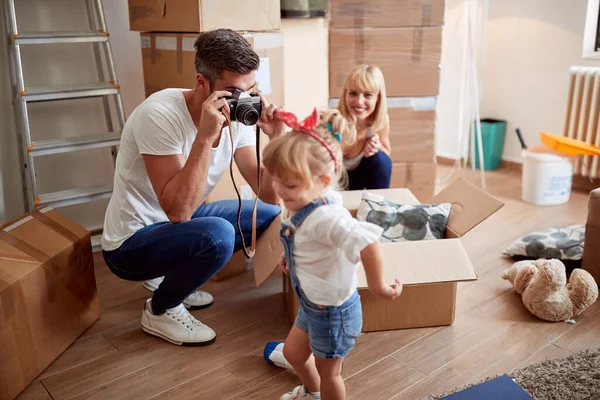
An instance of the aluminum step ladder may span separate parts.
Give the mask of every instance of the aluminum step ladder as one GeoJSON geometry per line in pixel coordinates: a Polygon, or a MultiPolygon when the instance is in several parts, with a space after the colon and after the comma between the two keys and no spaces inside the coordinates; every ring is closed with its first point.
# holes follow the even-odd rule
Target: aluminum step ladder
{"type": "MultiPolygon", "coordinates": [[[[88,202],[110,197],[112,193],[112,186],[107,186],[59,191],[51,193],[38,193],[34,159],[39,156],[63,153],[96,148],[111,148],[114,162],[125,120],[125,116],[104,14],[102,0],[85,0],[90,30],[83,32],[20,32],[17,25],[17,15],[14,0],[1,0],[4,4],[5,27],[7,35],[14,108],[19,139],[21,172],[25,207],[28,212],[40,206],[61,207],[88,202]],[[45,44],[70,44],[73,43],[93,43],[99,83],[59,87],[28,87],[25,82],[20,47],[25,46],[45,44]],[[107,132],[93,132],[84,134],[76,138],[32,141],[28,112],[28,103],[89,98],[101,96],[106,120],[107,132]],[[116,108],[117,124],[113,121],[109,100],[110,95],[114,97],[116,108]]],[[[91,240],[95,250],[99,249],[99,235],[94,235],[91,240]]]]}

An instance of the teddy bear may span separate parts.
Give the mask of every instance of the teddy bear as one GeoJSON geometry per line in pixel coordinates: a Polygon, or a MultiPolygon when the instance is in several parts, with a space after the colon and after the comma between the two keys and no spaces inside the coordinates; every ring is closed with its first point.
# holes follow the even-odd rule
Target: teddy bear
{"type": "Polygon", "coordinates": [[[522,300],[527,309],[534,315],[541,319],[549,321],[570,321],[575,316],[579,315],[598,299],[598,286],[591,274],[581,268],[574,269],[567,284],[565,265],[557,259],[520,260],[502,273],[502,278],[511,282],[517,292],[522,295],[522,300]]]}

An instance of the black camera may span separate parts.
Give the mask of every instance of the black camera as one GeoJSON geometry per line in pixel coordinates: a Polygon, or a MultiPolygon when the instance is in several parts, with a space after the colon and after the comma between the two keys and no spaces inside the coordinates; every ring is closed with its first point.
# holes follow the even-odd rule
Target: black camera
{"type": "Polygon", "coordinates": [[[261,97],[256,93],[247,93],[239,89],[235,89],[232,96],[225,97],[227,103],[230,109],[230,118],[232,122],[236,121],[248,126],[256,124],[261,116],[262,108],[261,97]]]}

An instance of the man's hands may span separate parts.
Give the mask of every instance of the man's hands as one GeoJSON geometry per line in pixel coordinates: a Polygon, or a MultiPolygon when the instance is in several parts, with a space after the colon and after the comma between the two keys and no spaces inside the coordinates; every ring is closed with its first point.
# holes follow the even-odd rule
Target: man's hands
{"type": "Polygon", "coordinates": [[[231,96],[232,94],[227,91],[215,91],[205,100],[202,106],[202,111],[198,127],[198,137],[204,139],[208,142],[214,141],[221,131],[226,121],[226,119],[222,112],[224,112],[228,115],[230,111],[228,104],[222,97],[231,96]]]}
{"type": "Polygon", "coordinates": [[[262,112],[261,117],[257,124],[265,134],[271,138],[279,136],[285,133],[286,128],[284,123],[276,117],[278,111],[283,111],[283,107],[278,108],[275,104],[270,104],[262,94],[258,93],[261,99],[262,103],[262,112]]]}
{"type": "MultiPolygon", "coordinates": [[[[226,119],[222,112],[229,115],[230,109],[224,97],[233,95],[227,91],[215,91],[205,100],[202,106],[202,112],[198,126],[198,137],[204,139],[209,142],[214,141],[225,124],[226,119]]],[[[262,111],[261,116],[257,124],[266,135],[270,137],[276,137],[285,133],[286,127],[284,123],[276,117],[278,111],[282,111],[283,107],[279,107],[268,102],[262,94],[258,93],[261,99],[262,105],[262,111]]]]}

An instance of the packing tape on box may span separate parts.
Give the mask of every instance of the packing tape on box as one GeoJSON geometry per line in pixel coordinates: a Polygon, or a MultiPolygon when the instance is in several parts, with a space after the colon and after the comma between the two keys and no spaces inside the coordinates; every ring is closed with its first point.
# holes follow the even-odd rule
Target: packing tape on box
{"type": "Polygon", "coordinates": [[[432,24],[432,5],[430,4],[423,4],[421,7],[421,25],[424,26],[431,26],[432,24]]]}
{"type": "MultiPolygon", "coordinates": [[[[359,27],[354,29],[355,34],[354,37],[354,64],[357,65],[365,64],[369,65],[373,64],[370,61],[365,59],[367,51],[371,46],[371,41],[367,39],[366,34],[368,32],[377,32],[377,28],[359,27]]],[[[411,61],[415,63],[421,63],[422,59],[425,30],[421,27],[412,27],[413,34],[411,50],[410,51],[411,61]]],[[[376,35],[374,42],[377,38],[376,35]]]]}
{"type": "Polygon", "coordinates": [[[33,211],[31,214],[32,218],[36,219],[43,223],[49,227],[54,231],[65,238],[70,241],[77,242],[80,240],[79,236],[54,220],[45,215],[47,212],[52,210],[52,208],[42,208],[44,209],[33,211]]]}
{"type": "Polygon", "coordinates": [[[422,59],[423,47],[423,38],[425,30],[421,28],[426,26],[430,26],[432,21],[432,8],[431,4],[423,4],[421,8],[421,27],[413,28],[413,43],[411,55],[411,59],[413,62],[420,63],[422,59]]]}
{"type": "MultiPolygon", "coordinates": [[[[12,361],[12,373],[16,372],[20,373],[22,381],[26,382],[33,379],[38,374],[36,357],[29,357],[35,350],[27,308],[21,305],[25,304],[25,293],[21,290],[14,290],[11,286],[0,292],[0,322],[3,326],[8,328],[12,327],[13,335],[12,333],[13,343],[9,341],[0,344],[0,348],[11,345],[18,349],[15,355],[17,359],[11,358],[3,359],[0,363],[0,367],[4,366],[6,361],[12,361]]],[[[3,231],[0,231],[0,240],[3,240],[2,235],[3,231]]],[[[0,376],[0,386],[4,378],[0,376]]]]}
{"type": "Polygon", "coordinates": [[[254,50],[265,50],[284,46],[284,38],[282,34],[276,33],[264,33],[259,35],[251,34],[245,34],[244,36],[253,46],[254,50]],[[247,39],[251,38],[251,40],[247,39]]]}
{"type": "Polygon", "coordinates": [[[183,38],[182,34],[177,34],[176,38],[176,42],[177,50],[176,48],[177,70],[179,74],[183,73],[183,38]]]}
{"type": "Polygon", "coordinates": [[[411,61],[416,63],[420,63],[422,58],[423,46],[423,38],[424,30],[421,28],[413,28],[413,40],[411,52],[411,61]]]}
{"type": "MultiPolygon", "coordinates": [[[[0,232],[0,239],[22,252],[36,260],[45,268],[51,272],[58,275],[63,286],[77,298],[87,304],[95,295],[88,290],[88,287],[82,287],[74,282],[73,276],[82,271],[72,271],[66,266],[67,268],[56,263],[53,258],[30,244],[10,234],[10,231],[23,223],[19,221],[1,231],[0,232]]],[[[48,217],[39,211],[35,211],[25,218],[25,223],[34,219],[42,223],[66,239],[73,243],[73,254],[76,254],[77,258],[70,258],[69,261],[76,262],[78,266],[93,267],[93,261],[91,253],[91,241],[87,240],[82,243],[81,239],[75,234],[48,217]]]]}
{"type": "MultiPolygon", "coordinates": [[[[348,18],[352,18],[353,22],[353,27],[367,25],[367,20],[366,16],[368,12],[374,19],[382,12],[375,7],[366,7],[363,0],[358,1],[332,1],[330,7],[330,13],[333,19],[337,17],[348,18]]],[[[432,26],[432,14],[433,8],[432,4],[421,4],[421,26],[432,26]]],[[[404,4],[397,4],[398,8],[390,11],[392,14],[408,12],[407,11],[404,4]]],[[[339,26],[334,23],[333,27],[351,27],[349,26],[339,26]]]]}
{"type": "Polygon", "coordinates": [[[158,55],[156,47],[156,35],[151,33],[150,38],[150,50],[151,60],[151,64],[154,65],[156,64],[156,61],[159,55],[158,55]]]}
{"type": "Polygon", "coordinates": [[[179,73],[183,73],[183,51],[195,51],[194,47],[195,39],[186,37],[184,39],[183,34],[179,33],[175,37],[169,36],[158,36],[154,33],[150,33],[149,36],[141,36],[141,45],[142,49],[150,49],[151,62],[152,66],[156,64],[157,59],[161,57],[161,50],[176,51],[177,66],[177,70],[179,73]]]}

